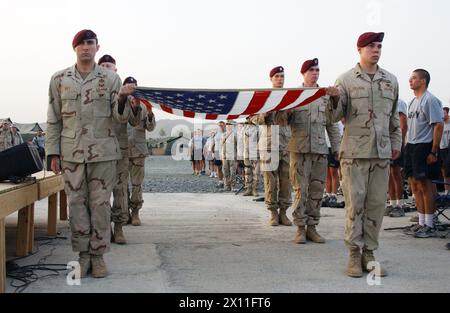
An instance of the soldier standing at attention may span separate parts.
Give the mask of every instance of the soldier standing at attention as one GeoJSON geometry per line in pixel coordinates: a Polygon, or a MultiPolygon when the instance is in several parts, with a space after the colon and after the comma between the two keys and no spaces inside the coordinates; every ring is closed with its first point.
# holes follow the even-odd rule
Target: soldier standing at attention
{"type": "Polygon", "coordinates": [[[231,191],[235,188],[236,180],[236,170],[237,140],[235,130],[235,122],[229,120],[226,124],[226,131],[222,135],[221,144],[222,142],[222,156],[224,180],[224,191],[231,191]]]}
{"type": "MultiPolygon", "coordinates": [[[[337,155],[340,142],[340,134],[338,126],[332,122],[332,116],[327,108],[330,98],[327,94],[306,106],[287,111],[289,123],[291,127],[292,135],[288,148],[290,155],[290,175],[295,194],[293,209],[294,224],[298,226],[298,230],[294,242],[298,244],[305,244],[307,240],[317,243],[325,243],[325,239],[317,232],[316,228],[320,220],[320,209],[326,181],[328,158],[328,147],[326,143],[326,130],[330,139],[332,153],[337,155]]],[[[317,83],[320,75],[319,63],[318,59],[304,61],[301,70],[304,80],[303,87],[318,87],[317,83]]]]}
{"type": "Polygon", "coordinates": [[[10,129],[10,124],[6,119],[5,121],[1,121],[0,128],[0,152],[8,149],[12,147],[12,141],[10,129]]]}
{"type": "Polygon", "coordinates": [[[24,142],[22,136],[18,130],[15,124],[12,124],[10,129],[11,135],[11,142],[12,146],[16,146],[23,143],[24,142]]]}
{"type": "MultiPolygon", "coordinates": [[[[156,125],[155,117],[150,106],[148,109],[145,105],[141,104],[139,100],[131,96],[131,102],[141,106],[141,110],[139,122],[135,127],[128,126],[129,160],[129,177],[131,181],[131,192],[129,192],[128,208],[131,212],[131,224],[134,226],[140,226],[141,224],[139,212],[143,205],[142,186],[145,175],[145,160],[149,153],[146,141],[146,130],[150,132],[153,131],[156,125]]],[[[132,77],[125,79],[133,79],[132,77]]]]}
{"type": "MultiPolygon", "coordinates": [[[[286,212],[292,203],[291,198],[291,184],[289,176],[289,159],[288,144],[291,137],[291,130],[288,124],[287,116],[285,112],[270,112],[251,117],[250,121],[256,125],[263,125],[260,129],[259,147],[260,161],[260,169],[263,173],[264,178],[265,198],[265,203],[272,216],[268,225],[275,226],[283,225],[292,227],[292,223],[287,216],[286,212]],[[274,131],[278,129],[278,132],[274,131]]],[[[273,88],[283,88],[285,79],[283,66],[279,66],[272,69],[270,73],[270,77],[273,88]]]]}
{"type": "MultiPolygon", "coordinates": [[[[340,149],[341,169],[343,180],[342,184],[346,209],[345,242],[350,251],[350,255],[346,274],[351,277],[362,277],[363,271],[369,271],[366,265],[375,260],[373,252],[379,245],[378,239],[387,198],[390,159],[396,160],[400,155],[402,140],[399,124],[398,103],[398,82],[396,77],[377,65],[381,56],[384,33],[365,33],[359,37],[357,45],[360,56],[360,61],[355,67],[338,78],[337,83],[338,89],[331,91],[331,96],[340,96],[338,103],[334,102],[330,107],[334,112],[335,123],[345,117],[345,129],[340,149]]],[[[378,271],[379,276],[386,276],[385,270],[379,266],[378,271]]]]}
{"type": "Polygon", "coordinates": [[[110,200],[112,189],[115,184],[116,163],[121,157],[118,141],[114,132],[114,121],[126,123],[131,109],[127,102],[127,98],[135,89],[133,85],[121,86],[120,79],[116,73],[104,69],[95,63],[95,56],[99,49],[96,33],[90,30],[83,30],[75,35],[72,45],[77,57],[76,65],[53,74],[50,82],[47,121],[48,125],[46,149],[47,155],[51,162],[51,170],[56,174],[62,172],[65,182],[65,187],[71,212],[70,223],[72,234],[72,247],[74,252],[79,252],[79,260],[82,277],[85,277],[91,268],[93,277],[99,278],[107,276],[107,270],[103,257],[110,249],[110,225],[111,211],[110,200]]]}
{"type": "Polygon", "coordinates": [[[245,183],[245,188],[246,190],[243,196],[251,196],[258,197],[259,174],[260,176],[259,166],[258,143],[258,127],[249,122],[249,118],[248,116],[244,128],[244,148],[243,155],[244,159],[245,183]]]}
{"type": "MultiPolygon", "coordinates": [[[[126,225],[129,219],[128,202],[128,169],[129,165],[128,148],[128,142],[127,123],[114,123],[114,131],[119,143],[122,158],[117,161],[116,170],[116,184],[113,189],[113,197],[112,214],[111,218],[114,225],[114,230],[110,241],[118,244],[126,244],[126,239],[123,232],[123,226],[126,225]]],[[[117,72],[116,61],[111,55],[104,55],[98,60],[98,65],[110,71],[117,72]]],[[[137,111],[134,115],[131,111],[128,117],[128,123],[133,126],[137,125],[139,121],[141,107],[140,109],[139,103],[136,107],[137,111]]],[[[124,85],[131,84],[136,87],[137,83],[135,79],[131,77],[124,80],[124,85]]],[[[127,101],[131,101],[130,95],[127,101]]]]}

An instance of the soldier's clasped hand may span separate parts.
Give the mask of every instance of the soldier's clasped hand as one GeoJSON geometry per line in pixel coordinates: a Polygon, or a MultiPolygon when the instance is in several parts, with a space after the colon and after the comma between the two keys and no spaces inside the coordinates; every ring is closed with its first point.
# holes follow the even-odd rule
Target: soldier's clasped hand
{"type": "Polygon", "coordinates": [[[329,87],[326,89],[327,95],[328,95],[332,97],[336,97],[340,96],[340,91],[338,87],[329,87]]]}
{"type": "Polygon", "coordinates": [[[124,84],[126,85],[122,86],[119,92],[119,97],[127,97],[134,93],[136,89],[136,85],[134,84],[124,84]]]}

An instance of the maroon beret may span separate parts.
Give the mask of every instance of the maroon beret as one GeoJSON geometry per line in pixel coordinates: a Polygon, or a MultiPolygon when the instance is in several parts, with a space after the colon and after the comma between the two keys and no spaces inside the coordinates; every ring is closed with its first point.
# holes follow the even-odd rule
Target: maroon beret
{"type": "Polygon", "coordinates": [[[130,76],[131,77],[128,77],[124,80],[123,85],[130,84],[136,84],[137,86],[137,83],[136,79],[130,76]]]}
{"type": "Polygon", "coordinates": [[[304,74],[312,67],[320,65],[319,64],[319,62],[317,58],[313,58],[315,59],[305,61],[303,64],[301,69],[301,73],[304,74]]]}
{"type": "Polygon", "coordinates": [[[271,78],[275,75],[279,73],[284,73],[284,68],[281,66],[280,66],[273,68],[270,72],[270,78],[271,78]]]}
{"type": "Polygon", "coordinates": [[[92,39],[94,39],[98,41],[97,36],[92,30],[89,30],[86,29],[79,31],[75,36],[72,43],[73,48],[75,48],[79,45],[85,40],[92,39]]]}
{"type": "Polygon", "coordinates": [[[369,32],[362,34],[359,38],[357,43],[357,47],[361,48],[365,47],[370,44],[374,42],[382,42],[385,34],[382,32],[380,33],[369,32]]]}
{"type": "Polygon", "coordinates": [[[103,63],[111,63],[116,64],[116,63],[115,59],[111,56],[106,54],[107,55],[102,56],[98,61],[98,65],[101,65],[103,63]]]}

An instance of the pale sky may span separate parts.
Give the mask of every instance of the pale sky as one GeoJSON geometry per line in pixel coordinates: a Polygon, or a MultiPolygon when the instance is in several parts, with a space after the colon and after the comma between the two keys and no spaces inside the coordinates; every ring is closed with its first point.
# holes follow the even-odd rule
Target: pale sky
{"type": "MultiPolygon", "coordinates": [[[[296,87],[301,84],[300,67],[304,60],[316,57],[320,59],[322,86],[332,85],[337,77],[354,66],[359,58],[356,48],[358,35],[367,31],[382,31],[386,33],[380,66],[396,75],[400,83],[400,96],[408,102],[413,96],[407,81],[413,69],[422,68],[429,70],[432,78],[430,89],[447,107],[450,97],[449,79],[450,63],[447,59],[450,54],[450,2],[446,0],[413,1],[399,0],[318,0],[314,1],[292,0],[188,0],[140,1],[94,0],[60,1],[52,0],[17,0],[0,2],[1,73],[0,80],[1,95],[0,118],[9,117],[17,123],[45,122],[48,102],[48,84],[53,73],[73,65],[76,59],[71,44],[74,34],[83,28],[91,29],[98,34],[100,49],[97,58],[110,53],[116,60],[121,79],[132,74],[142,86],[148,87],[229,89],[238,88],[270,88],[268,74],[271,68],[281,65],[286,69],[286,87],[296,87]]],[[[168,114],[157,111],[157,118],[176,118],[168,114]]]]}

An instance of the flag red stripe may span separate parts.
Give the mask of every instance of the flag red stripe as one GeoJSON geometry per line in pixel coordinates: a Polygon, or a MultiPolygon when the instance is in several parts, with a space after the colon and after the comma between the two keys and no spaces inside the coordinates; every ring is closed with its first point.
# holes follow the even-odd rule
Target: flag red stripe
{"type": "Polygon", "coordinates": [[[218,116],[218,114],[206,114],[206,119],[211,120],[216,120],[218,116]]]}
{"type": "Polygon", "coordinates": [[[165,112],[172,114],[174,114],[172,109],[164,105],[160,104],[161,109],[165,112]]]}
{"type": "Polygon", "coordinates": [[[183,116],[189,118],[195,118],[195,112],[183,111],[183,116]]]}
{"type": "Polygon", "coordinates": [[[324,96],[326,95],[326,89],[324,88],[320,88],[322,89],[317,90],[317,92],[312,96],[304,100],[300,105],[296,106],[296,108],[300,107],[305,106],[324,96]]]}
{"type": "Polygon", "coordinates": [[[288,91],[281,101],[271,112],[278,111],[282,110],[291,104],[298,99],[303,92],[305,90],[290,90],[292,91],[288,91]]]}
{"type": "Polygon", "coordinates": [[[227,120],[232,120],[237,119],[241,116],[239,115],[229,115],[227,118],[227,120]]]}
{"type": "Polygon", "coordinates": [[[245,111],[240,115],[251,115],[256,113],[263,108],[264,105],[271,94],[271,91],[256,91],[253,96],[253,97],[245,111]]]}
{"type": "Polygon", "coordinates": [[[140,99],[139,99],[141,102],[142,103],[148,108],[146,109],[152,109],[153,106],[151,104],[148,100],[140,99]]]}

